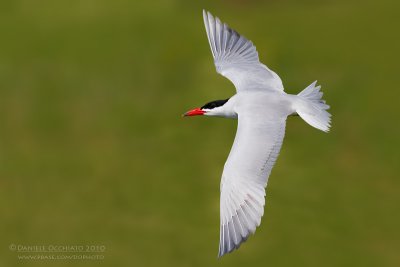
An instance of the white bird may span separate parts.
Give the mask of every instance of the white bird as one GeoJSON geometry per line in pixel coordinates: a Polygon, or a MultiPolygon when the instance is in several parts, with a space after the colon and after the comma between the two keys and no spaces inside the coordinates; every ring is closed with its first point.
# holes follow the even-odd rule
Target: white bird
{"type": "Polygon", "coordinates": [[[220,230],[219,257],[238,248],[256,229],[260,225],[264,210],[265,198],[265,188],[272,168],[280,151],[285,131],[286,120],[289,115],[298,115],[312,126],[325,132],[329,132],[331,115],[326,111],[329,107],[321,97],[320,87],[314,82],[297,95],[286,94],[281,80],[278,75],[259,61],[258,54],[255,47],[251,42],[224,23],[207,12],[203,10],[204,23],[215,64],[217,72],[229,79],[235,85],[237,93],[228,99],[209,102],[200,108],[196,108],[186,112],[184,116],[204,115],[238,119],[237,133],[231,150],[223,170],[220,188],[220,230]]]}

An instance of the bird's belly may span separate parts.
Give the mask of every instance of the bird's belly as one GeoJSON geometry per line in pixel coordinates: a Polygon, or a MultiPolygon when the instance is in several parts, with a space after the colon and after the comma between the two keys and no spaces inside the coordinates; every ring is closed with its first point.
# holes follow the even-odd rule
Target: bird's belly
{"type": "Polygon", "coordinates": [[[265,118],[274,119],[280,117],[286,117],[294,112],[293,105],[293,100],[292,96],[285,93],[277,92],[244,92],[237,95],[235,109],[238,114],[243,113],[250,113],[256,116],[259,114],[265,118]]]}

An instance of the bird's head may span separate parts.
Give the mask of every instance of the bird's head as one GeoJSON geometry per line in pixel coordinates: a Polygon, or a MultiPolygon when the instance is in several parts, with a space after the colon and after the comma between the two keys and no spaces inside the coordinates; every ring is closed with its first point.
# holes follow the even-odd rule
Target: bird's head
{"type": "Polygon", "coordinates": [[[226,112],[224,108],[225,103],[227,103],[229,99],[224,99],[226,100],[218,100],[207,103],[200,108],[195,108],[183,114],[183,116],[195,116],[199,115],[214,116],[226,117],[226,112]]]}

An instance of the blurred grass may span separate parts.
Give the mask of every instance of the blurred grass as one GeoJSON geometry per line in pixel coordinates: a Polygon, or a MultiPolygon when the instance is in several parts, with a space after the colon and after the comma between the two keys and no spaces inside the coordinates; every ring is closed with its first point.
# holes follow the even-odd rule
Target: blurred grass
{"type": "MultiPolygon", "coordinates": [[[[104,244],[107,248],[105,259],[96,263],[105,266],[238,266],[244,265],[293,266],[400,266],[399,163],[400,127],[398,122],[399,78],[398,2],[392,1],[250,1],[192,2],[180,0],[140,1],[39,1],[19,0],[0,2],[0,159],[0,266],[41,266],[49,261],[21,261],[7,248],[11,244],[104,244]],[[229,120],[195,118],[182,120],[180,115],[189,108],[232,95],[234,90],[230,82],[215,73],[202,22],[201,11],[204,7],[255,42],[263,61],[282,77],[287,93],[297,93],[317,78],[322,85],[325,98],[332,107],[333,123],[332,133],[324,134],[311,128],[298,118],[290,118],[282,151],[267,188],[267,202],[262,225],[240,250],[220,260],[216,259],[219,234],[219,185],[222,168],[235,134],[236,122],[229,120]]],[[[93,265],[92,261],[61,261],[49,262],[53,266],[75,265],[82,266],[93,265]]]]}

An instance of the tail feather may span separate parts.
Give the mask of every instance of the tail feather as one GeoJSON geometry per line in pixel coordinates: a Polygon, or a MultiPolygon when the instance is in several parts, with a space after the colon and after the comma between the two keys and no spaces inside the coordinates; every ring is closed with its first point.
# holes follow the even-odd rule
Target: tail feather
{"type": "Polygon", "coordinates": [[[295,108],[298,115],[303,119],[309,124],[314,127],[325,132],[329,131],[331,120],[331,114],[326,111],[330,108],[322,98],[323,94],[320,90],[321,86],[316,86],[317,81],[315,81],[301,92],[296,96],[298,96],[295,108]]]}

